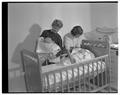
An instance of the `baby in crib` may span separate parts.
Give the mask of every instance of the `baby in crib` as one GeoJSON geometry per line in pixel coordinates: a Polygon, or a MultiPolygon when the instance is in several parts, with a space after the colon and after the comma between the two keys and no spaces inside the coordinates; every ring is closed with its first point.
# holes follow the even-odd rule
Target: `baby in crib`
{"type": "Polygon", "coordinates": [[[45,37],[44,43],[45,41],[45,46],[49,51],[50,52],[54,55],[55,55],[60,51],[60,47],[58,45],[53,42],[51,38],[47,37],[46,39],[45,37]]]}
{"type": "Polygon", "coordinates": [[[48,61],[49,60],[48,64],[51,63],[49,64],[53,63],[52,64],[60,62],[60,57],[56,57],[56,54],[61,50],[59,46],[57,44],[56,45],[54,41],[51,41],[53,40],[49,37],[44,38],[46,39],[39,38],[41,39],[38,39],[38,43],[36,52],[39,53],[44,53],[49,54],[47,57],[48,61]]]}

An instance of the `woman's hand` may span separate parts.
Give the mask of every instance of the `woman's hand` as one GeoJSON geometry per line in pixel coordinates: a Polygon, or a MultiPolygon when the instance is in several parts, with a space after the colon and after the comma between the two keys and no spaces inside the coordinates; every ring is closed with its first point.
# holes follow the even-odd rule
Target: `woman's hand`
{"type": "Polygon", "coordinates": [[[71,53],[74,48],[75,47],[70,47],[70,51],[69,49],[70,53],[71,53]]]}
{"type": "Polygon", "coordinates": [[[49,59],[55,59],[56,57],[53,53],[49,53],[49,59]]]}

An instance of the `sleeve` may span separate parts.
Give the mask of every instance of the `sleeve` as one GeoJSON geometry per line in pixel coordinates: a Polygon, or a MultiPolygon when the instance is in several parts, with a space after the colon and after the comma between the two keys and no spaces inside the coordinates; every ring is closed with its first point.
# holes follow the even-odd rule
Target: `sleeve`
{"type": "Polygon", "coordinates": [[[80,45],[80,48],[82,44],[82,40],[86,40],[86,38],[83,34],[82,37],[79,37],[79,41],[77,45],[80,45]]]}
{"type": "Polygon", "coordinates": [[[62,50],[62,40],[60,36],[59,35],[57,39],[58,39],[57,43],[58,41],[58,44],[62,50]]]}
{"type": "Polygon", "coordinates": [[[42,50],[41,51],[40,44],[41,38],[38,38],[37,40],[37,44],[36,53],[40,53],[42,50]]]}
{"type": "Polygon", "coordinates": [[[66,36],[64,36],[64,45],[67,50],[70,50],[71,47],[73,47],[73,43],[71,39],[66,36]]]}
{"type": "Polygon", "coordinates": [[[42,37],[38,38],[37,43],[36,53],[48,53],[49,52],[47,48],[46,47],[45,42],[44,44],[43,39],[40,38],[42,37]]]}
{"type": "Polygon", "coordinates": [[[47,37],[47,31],[45,31],[47,30],[43,31],[43,33],[39,36],[44,38],[47,37]]]}
{"type": "Polygon", "coordinates": [[[62,53],[62,48],[63,50],[62,44],[62,40],[60,36],[58,36],[58,40],[57,43],[59,46],[61,50],[58,52],[57,51],[56,57],[60,56],[62,53]]]}

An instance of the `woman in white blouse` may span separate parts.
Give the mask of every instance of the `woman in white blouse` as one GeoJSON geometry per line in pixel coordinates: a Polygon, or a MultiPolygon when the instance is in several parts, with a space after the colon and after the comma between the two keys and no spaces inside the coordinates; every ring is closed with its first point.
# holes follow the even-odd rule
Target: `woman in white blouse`
{"type": "Polygon", "coordinates": [[[82,41],[84,39],[86,39],[83,34],[83,28],[82,30],[81,26],[77,26],[73,27],[73,28],[70,33],[67,33],[64,37],[64,45],[67,50],[70,51],[74,48],[78,48],[81,47],[82,41]]]}
{"type": "Polygon", "coordinates": [[[86,39],[83,34],[83,28],[82,30],[81,26],[74,26],[70,33],[67,33],[64,37],[64,42],[63,43],[68,52],[69,57],[72,63],[76,62],[75,61],[73,58],[72,56],[71,58],[71,54],[70,54],[74,48],[80,48],[82,43],[82,40],[85,39],[86,39]]]}

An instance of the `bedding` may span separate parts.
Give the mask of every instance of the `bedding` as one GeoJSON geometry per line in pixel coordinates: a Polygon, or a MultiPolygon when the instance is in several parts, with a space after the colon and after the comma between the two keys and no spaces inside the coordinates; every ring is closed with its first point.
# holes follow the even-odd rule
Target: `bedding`
{"type": "MultiPolygon", "coordinates": [[[[89,63],[89,74],[92,74],[92,69],[94,70],[94,76],[98,75],[97,74],[97,64],[98,64],[98,74],[101,70],[101,65],[102,67],[102,71],[104,71],[104,70],[106,66],[105,67],[105,62],[98,61],[98,63],[97,63],[93,63],[93,68],[92,66],[92,62],[90,65],[89,63]]],[[[54,75],[52,74],[50,74],[49,77],[49,84],[50,86],[54,85],[54,75]]],[[[55,73],[55,74],[56,83],[60,83],[61,82],[60,73],[55,73]]],[[[67,79],[67,73],[64,71],[62,71],[62,81],[68,80],[67,79]]],[[[71,80],[72,78],[72,70],[67,70],[68,74],[68,79],[71,80]]],[[[74,78],[76,78],[78,75],[78,69],[76,68],[73,69],[74,74],[74,78]]],[[[43,81],[43,86],[46,87],[48,86],[47,81],[47,77],[45,77],[43,81]]],[[[86,64],[84,67],[84,74],[86,75],[88,72],[88,67],[86,64]]],[[[81,67],[83,66],[79,67],[79,73],[81,77],[83,74],[83,67],[81,67]]]]}
{"type": "Polygon", "coordinates": [[[38,43],[36,52],[39,53],[50,53],[50,52],[54,54],[55,55],[60,51],[60,47],[56,44],[53,42],[45,42],[44,40],[40,39],[38,39],[38,43]]]}
{"type": "MultiPolygon", "coordinates": [[[[75,64],[76,62],[77,64],[83,61],[95,58],[95,55],[90,51],[86,49],[78,48],[74,48],[71,53],[71,57],[75,60],[75,64]]],[[[65,65],[70,65],[71,63],[69,58],[63,58],[62,61],[63,59],[62,63],[65,65]]]]}
{"type": "MultiPolygon", "coordinates": [[[[40,38],[38,40],[37,50],[35,51],[39,54],[40,53],[49,53],[47,54],[52,53],[54,55],[55,55],[61,50],[59,46],[52,41],[48,41],[50,40],[46,38],[46,40],[44,40],[40,38]]],[[[60,57],[56,57],[55,59],[49,59],[49,62],[55,62],[56,63],[60,61],[60,57]]]]}
{"type": "MultiPolygon", "coordinates": [[[[94,54],[88,50],[80,48],[76,48],[75,50],[74,48],[71,54],[74,59],[75,59],[75,63],[73,64],[80,64],[80,62],[90,59],[91,59],[95,58],[94,54]]],[[[101,61],[96,62],[98,63],[94,62],[92,66],[92,63],[89,63],[89,74],[93,72],[91,71],[94,70],[94,72],[97,72],[97,63],[98,65],[98,72],[102,71],[101,70],[101,66],[102,66],[102,70],[104,70],[106,66],[105,67],[105,62],[101,61]]],[[[49,84],[50,86],[54,85],[54,76],[53,74],[49,74],[49,84]]],[[[61,81],[60,74],[61,73],[57,72],[55,74],[56,83],[60,83],[61,81]]],[[[61,62],[64,62],[61,64],[66,65],[71,65],[70,59],[68,58],[63,58],[65,59],[61,62]]],[[[67,79],[67,73],[64,71],[62,71],[62,81],[68,80],[67,79]]],[[[68,75],[68,79],[71,80],[72,78],[72,71],[70,68],[68,71],[67,69],[68,75]]],[[[76,68],[73,69],[74,74],[74,78],[76,78],[78,75],[78,69],[76,68]]],[[[47,82],[47,78],[46,76],[43,80],[43,86],[46,87],[48,86],[47,82]]],[[[87,74],[88,72],[88,64],[84,65],[84,74],[87,74]]],[[[79,73],[81,77],[83,74],[83,66],[80,66],[79,69],[79,73]]]]}

